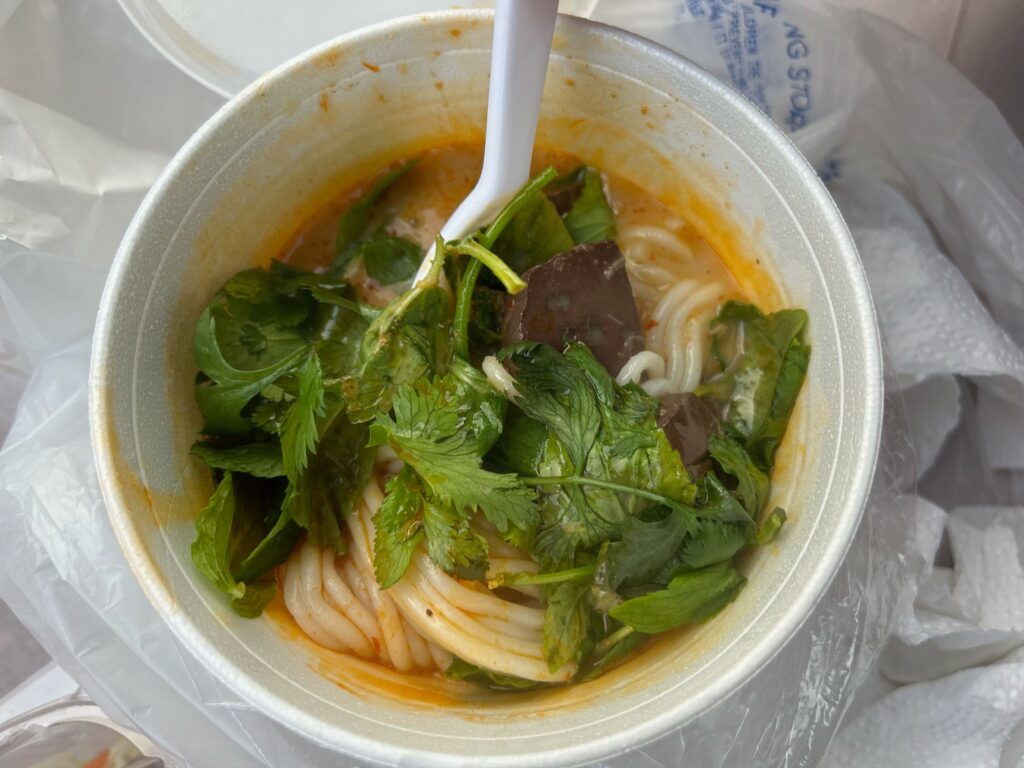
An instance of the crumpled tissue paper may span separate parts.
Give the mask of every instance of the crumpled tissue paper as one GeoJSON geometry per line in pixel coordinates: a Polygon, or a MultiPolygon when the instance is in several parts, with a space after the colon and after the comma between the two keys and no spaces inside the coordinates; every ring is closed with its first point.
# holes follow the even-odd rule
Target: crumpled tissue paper
{"type": "MultiPolygon", "coordinates": [[[[1024,617],[1022,613],[1024,357],[1024,149],[987,98],[916,40],[874,17],[807,1],[641,0],[627,4],[604,1],[594,15],[673,46],[748,95],[785,129],[828,182],[864,257],[889,355],[886,438],[875,493],[849,557],[812,618],[777,659],[737,693],[685,727],[606,766],[925,766],[933,768],[1017,766],[1024,751],[1024,617]]],[[[56,0],[0,1],[0,399],[20,407],[0,415],[0,436],[10,427],[0,458],[0,514],[7,524],[0,542],[0,597],[9,603],[45,647],[114,718],[147,733],[187,765],[337,765],[339,757],[297,737],[239,701],[179,647],[133,581],[106,520],[91,463],[85,385],[91,329],[106,270],[134,208],[175,149],[221,102],[165,63],[132,28],[113,0],[67,5],[56,0]]]]}

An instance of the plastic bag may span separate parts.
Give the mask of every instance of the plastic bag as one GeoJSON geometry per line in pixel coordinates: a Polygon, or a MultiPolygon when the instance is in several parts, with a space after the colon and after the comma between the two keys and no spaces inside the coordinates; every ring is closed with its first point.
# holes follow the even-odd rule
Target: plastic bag
{"type": "MultiPolygon", "coordinates": [[[[602,2],[595,14],[676,48],[754,97],[790,134],[832,184],[860,246],[890,349],[886,426],[878,476],[861,530],[846,562],[807,624],[762,672],[702,717],[606,766],[812,765],[822,760],[859,684],[867,678],[881,691],[874,665],[891,631],[899,631],[909,649],[921,644],[912,601],[926,587],[934,554],[925,522],[946,522],[913,496],[916,459],[922,470],[959,452],[948,436],[987,434],[1013,415],[1023,377],[1019,366],[1021,321],[1007,310],[1023,283],[1023,151],[989,102],[922,45],[869,16],[819,7],[803,0],[602,2]],[[927,297],[944,290],[942,309],[971,333],[950,337],[934,331],[928,315],[904,311],[904,306],[927,310],[927,297]],[[899,292],[882,290],[914,275],[925,304],[907,302],[899,292]],[[983,292],[992,317],[970,288],[983,292]],[[905,421],[901,393],[909,391],[905,421]],[[963,130],[966,114],[977,129],[963,130]]],[[[0,593],[45,647],[113,718],[139,729],[189,765],[338,765],[338,756],[302,739],[237,700],[182,648],[152,609],[128,570],[107,521],[96,483],[89,443],[86,390],[90,330],[106,268],[126,222],[168,155],[220,103],[157,57],[110,1],[57,8],[56,0],[22,4],[0,28],[0,393],[9,403],[29,380],[0,457],[0,593]],[[45,60],[45,73],[29,78],[27,69],[45,60]],[[85,85],[106,77],[101,93],[85,85]]],[[[1013,439],[991,456],[974,452],[973,487],[994,495],[996,468],[1021,466],[1013,463],[1013,439]]],[[[861,710],[850,732],[871,738],[871,699],[853,703],[861,710]]],[[[841,760],[846,736],[839,738],[832,760],[841,760]]]]}

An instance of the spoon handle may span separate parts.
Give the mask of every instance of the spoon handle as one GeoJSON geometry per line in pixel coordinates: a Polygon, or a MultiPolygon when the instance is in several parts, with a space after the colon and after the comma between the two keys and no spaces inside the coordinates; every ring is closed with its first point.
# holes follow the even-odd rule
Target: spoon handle
{"type": "Polygon", "coordinates": [[[533,148],[558,5],[557,0],[497,0],[492,52],[483,168],[476,186],[441,231],[446,239],[462,237],[486,222],[486,217],[495,212],[528,181],[533,148]]]}
{"type": "MultiPolygon", "coordinates": [[[[558,6],[557,0],[497,0],[494,26],[483,166],[478,182],[441,229],[441,235],[446,241],[461,238],[489,222],[528,180],[533,149],[558,6]]],[[[432,261],[433,250],[431,246],[414,281],[423,280],[432,261]]]]}

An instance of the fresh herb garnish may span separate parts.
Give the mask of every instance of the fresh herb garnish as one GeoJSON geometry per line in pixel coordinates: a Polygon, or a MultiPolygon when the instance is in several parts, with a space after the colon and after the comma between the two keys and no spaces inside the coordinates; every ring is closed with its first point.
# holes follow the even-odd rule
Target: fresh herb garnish
{"type": "Polygon", "coordinates": [[[493,250],[515,271],[521,273],[533,266],[543,263],[552,257],[573,247],[574,243],[572,237],[551,201],[543,194],[533,194],[522,202],[520,207],[509,219],[501,234],[493,243],[493,250]]]}
{"type": "Polygon", "coordinates": [[[383,502],[373,518],[375,528],[374,561],[376,579],[382,587],[387,588],[399,580],[408,568],[413,552],[424,536],[421,512],[423,504],[423,490],[414,471],[406,467],[388,481],[383,502]]]}
{"type": "MultiPolygon", "coordinates": [[[[324,275],[281,264],[243,271],[227,282],[201,316],[195,333],[196,391],[205,437],[192,451],[213,469],[217,489],[199,516],[192,560],[241,615],[256,616],[275,593],[272,569],[285,560],[303,533],[319,547],[345,552],[344,525],[366,485],[379,447],[387,445],[403,463],[386,483],[383,502],[375,514],[374,567],[377,582],[386,589],[402,578],[415,558],[426,556],[449,575],[541,596],[546,606],[541,638],[543,655],[551,672],[577,664],[576,681],[588,680],[622,660],[653,634],[709,619],[733,600],[746,582],[733,563],[740,551],[773,542],[787,517],[780,508],[759,519],[769,499],[771,466],[808,366],[809,348],[802,338],[807,314],[793,309],[766,315],[749,305],[729,301],[714,320],[712,353],[719,366],[697,393],[717,409],[724,432],[708,438],[709,467],[695,483],[657,422],[661,403],[637,385],[620,386],[582,342],[557,348],[529,341],[498,349],[504,302],[526,285],[519,273],[577,245],[615,238],[615,219],[598,171],[585,166],[558,180],[550,167],[529,182],[484,230],[431,249],[426,276],[409,286],[424,256],[418,245],[396,236],[379,201],[411,169],[411,163],[386,173],[341,217],[335,261],[324,275]],[[489,552],[480,517],[539,564],[539,572],[488,574],[489,552]],[[362,304],[349,280],[368,279],[401,293],[383,309],[362,304]],[[493,353],[515,384],[498,392],[472,362],[493,353]]],[[[445,675],[499,690],[521,690],[539,685],[454,659],[445,675]]]]}
{"type": "Polygon", "coordinates": [[[294,349],[282,358],[264,368],[253,370],[236,369],[224,358],[216,338],[214,313],[208,308],[200,318],[195,337],[195,357],[201,371],[208,378],[196,386],[196,399],[204,419],[203,431],[208,434],[245,434],[252,426],[242,415],[242,411],[263,389],[290,372],[302,361],[310,347],[307,343],[294,349]]]}
{"type": "Polygon", "coordinates": [[[626,658],[637,649],[648,639],[649,635],[637,632],[631,626],[626,626],[610,634],[596,646],[593,652],[580,665],[575,682],[584,682],[594,679],[626,658]]]}
{"type": "Polygon", "coordinates": [[[723,364],[724,370],[697,389],[697,394],[717,402],[723,410],[723,420],[732,435],[741,440],[754,463],[763,470],[769,470],[801,386],[809,362],[810,348],[802,339],[802,332],[807,322],[807,314],[802,310],[782,310],[766,316],[752,305],[731,301],[723,306],[712,325],[716,356],[723,364]]]}
{"type": "Polygon", "coordinates": [[[298,478],[307,466],[309,454],[315,450],[318,437],[317,416],[323,416],[325,400],[323,377],[318,357],[315,352],[311,352],[296,373],[298,393],[287,409],[281,428],[280,437],[282,460],[286,475],[294,486],[298,478]]]}
{"type": "Polygon", "coordinates": [[[282,460],[280,443],[275,440],[227,447],[216,447],[207,443],[196,443],[191,452],[212,468],[245,473],[255,477],[266,478],[282,477],[286,474],[282,460]]]}
{"type": "Polygon", "coordinates": [[[444,676],[451,680],[470,682],[487,689],[502,691],[519,691],[542,687],[543,683],[503,674],[491,671],[469,663],[455,656],[446,671],[444,676]]]}
{"type": "MultiPolygon", "coordinates": [[[[770,484],[768,474],[756,465],[742,445],[735,439],[720,435],[711,435],[708,444],[710,455],[725,474],[734,478],[736,486],[734,494],[752,518],[756,518],[767,500],[770,484]]],[[[712,483],[718,483],[716,478],[712,483]]]]}
{"type": "Polygon", "coordinates": [[[564,217],[564,223],[575,244],[589,243],[615,239],[616,233],[614,214],[604,193],[600,172],[585,167],[578,170],[574,175],[579,185],[579,192],[571,207],[564,217]]]}
{"type": "MultiPolygon", "coordinates": [[[[535,494],[514,475],[491,472],[481,467],[481,459],[500,429],[504,400],[484,383],[475,387],[451,375],[433,383],[423,380],[398,387],[393,398],[393,416],[380,412],[371,428],[371,445],[389,444],[415,475],[418,499],[408,498],[394,509],[381,507],[382,522],[388,530],[402,531],[401,543],[423,530],[432,559],[448,571],[478,568],[486,563],[486,547],[481,537],[470,530],[469,521],[478,509],[502,533],[514,527],[526,530],[536,525],[535,494]]],[[[392,564],[407,557],[379,550],[378,554],[388,565],[378,567],[378,574],[399,575],[405,570],[392,564]]],[[[378,542],[387,545],[395,539],[378,542]]]]}
{"type": "Polygon", "coordinates": [[[652,634],[666,631],[687,624],[698,623],[708,620],[735,599],[747,580],[737,572],[729,560],[696,571],[682,574],[673,578],[665,589],[654,591],[621,603],[610,611],[610,616],[642,632],[652,634]]]}
{"type": "Polygon", "coordinates": [[[371,421],[378,413],[390,410],[393,393],[397,387],[435,373],[442,374],[449,356],[449,332],[451,320],[449,312],[449,297],[439,280],[445,257],[445,248],[441,245],[433,252],[433,262],[425,278],[391,302],[369,327],[362,341],[357,368],[343,381],[343,390],[350,418],[357,422],[371,421]]]}
{"type": "Polygon", "coordinates": [[[269,270],[246,270],[228,281],[198,320],[194,354],[202,375],[195,389],[208,440],[195,444],[193,453],[233,482],[222,480],[202,516],[192,556],[217,586],[233,595],[232,607],[246,615],[256,615],[276,591],[267,573],[286,558],[303,528],[321,545],[342,549],[341,523],[368,477],[365,427],[353,428],[345,419],[336,379],[352,370],[359,343],[376,311],[359,303],[348,285],[333,279],[274,262],[269,270]],[[214,533],[221,534],[232,530],[230,559],[214,569],[224,551],[214,533]]]}
{"type": "MultiPolygon", "coordinates": [[[[534,555],[546,566],[557,567],[572,563],[576,551],[619,537],[626,520],[658,506],[692,504],[696,490],[680,460],[655,422],[657,401],[634,386],[619,387],[582,344],[570,343],[564,355],[543,344],[525,342],[503,349],[497,357],[514,368],[518,393],[512,401],[528,418],[545,426],[546,434],[536,465],[515,467],[521,474],[535,476],[542,491],[541,518],[534,555]]],[[[526,427],[536,436],[536,428],[526,427]]]]}
{"type": "MultiPolygon", "coordinates": [[[[464,360],[469,360],[470,323],[474,304],[480,304],[479,291],[492,292],[485,286],[477,287],[477,282],[484,265],[479,259],[471,259],[460,277],[454,315],[454,346],[456,354],[464,360]]],[[[528,182],[499,213],[493,222],[474,239],[485,249],[492,249],[508,226],[523,213],[557,175],[554,168],[549,167],[528,182]]],[[[491,314],[489,329],[497,338],[498,312],[491,314]]],[[[541,259],[541,255],[533,254],[530,259],[541,259]]]]}
{"type": "Polygon", "coordinates": [[[218,588],[230,595],[232,608],[243,616],[257,616],[273,596],[275,589],[273,582],[245,581],[233,573],[231,565],[237,554],[239,539],[237,532],[235,488],[231,472],[225,472],[209,502],[200,513],[196,522],[197,536],[191,547],[192,559],[201,572],[218,588]]]}
{"type": "Polygon", "coordinates": [[[555,671],[571,660],[579,662],[582,648],[587,636],[592,608],[590,600],[590,579],[585,577],[577,580],[566,580],[544,588],[544,595],[547,603],[542,638],[542,648],[550,670],[555,671]]]}
{"type": "Polygon", "coordinates": [[[406,282],[414,276],[423,256],[423,251],[418,245],[404,238],[389,236],[379,236],[360,243],[356,251],[356,256],[361,259],[368,276],[383,285],[393,285],[406,282]]]}
{"type": "Polygon", "coordinates": [[[372,186],[368,192],[348,209],[341,219],[336,240],[336,257],[329,271],[332,275],[339,276],[343,275],[356,253],[357,247],[365,235],[369,224],[371,212],[378,201],[392,186],[415,166],[416,160],[405,164],[382,175],[372,186]]]}

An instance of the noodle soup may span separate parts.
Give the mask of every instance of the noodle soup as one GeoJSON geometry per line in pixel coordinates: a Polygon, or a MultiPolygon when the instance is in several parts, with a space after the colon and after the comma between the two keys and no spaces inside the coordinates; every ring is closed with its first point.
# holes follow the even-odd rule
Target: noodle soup
{"type": "Polygon", "coordinates": [[[775,540],[787,516],[781,508],[767,509],[773,461],[809,362],[803,310],[763,313],[747,301],[723,263],[683,217],[634,185],[558,152],[537,152],[534,179],[481,231],[454,243],[434,239],[480,173],[480,147],[455,144],[385,169],[337,200],[304,230],[269,269],[250,269],[231,278],[198,321],[196,399],[206,423],[193,451],[212,468],[217,489],[198,519],[192,560],[244,616],[258,616],[279,591],[288,616],[309,641],[329,651],[385,666],[393,673],[461,680],[501,692],[586,682],[621,664],[662,633],[711,620],[747,583],[739,565],[742,553],[775,540]]]}

